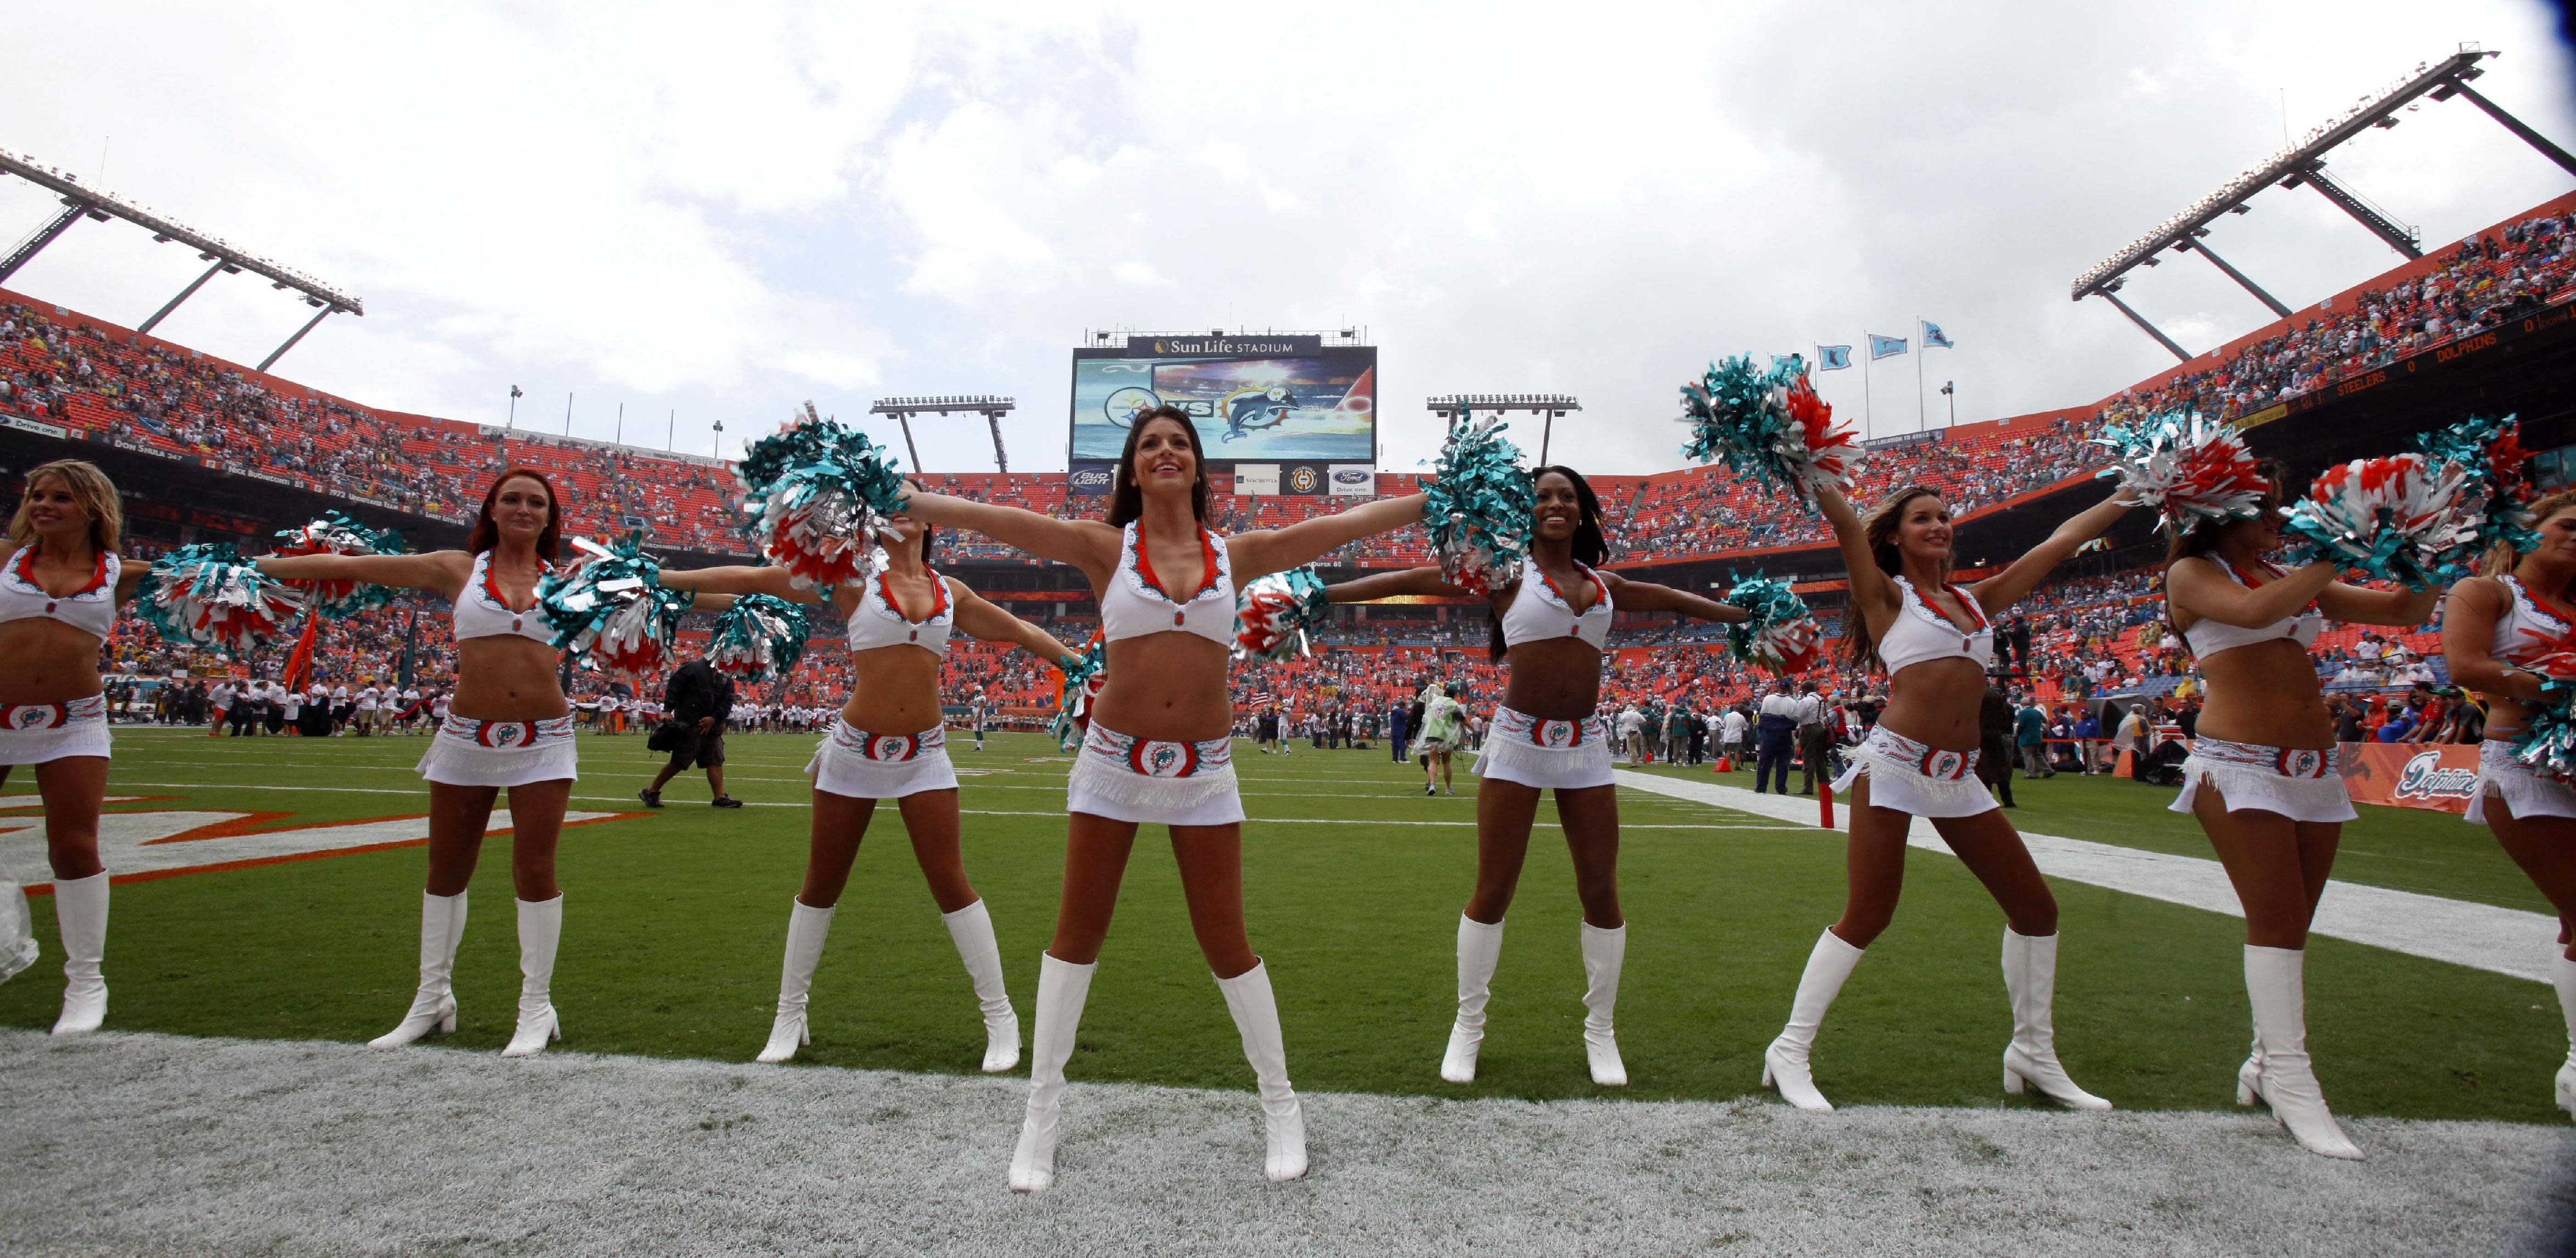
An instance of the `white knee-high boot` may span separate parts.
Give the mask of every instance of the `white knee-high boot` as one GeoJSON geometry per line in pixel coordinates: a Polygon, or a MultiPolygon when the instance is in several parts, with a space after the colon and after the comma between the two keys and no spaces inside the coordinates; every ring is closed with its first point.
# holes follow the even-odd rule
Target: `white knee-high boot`
{"type": "Polygon", "coordinates": [[[2341,1130],[2323,1100],[2304,1041],[2303,950],[2245,946],[2244,973],[2263,1052],[2259,1093],[2274,1115],[2303,1148],[2323,1156],[2360,1161],[2364,1154],[2341,1130]]]}
{"type": "Polygon", "coordinates": [[[29,968],[38,959],[40,947],[34,934],[30,909],[22,887],[4,865],[0,865],[0,983],[29,968]]]}
{"type": "Polygon", "coordinates": [[[409,1045],[434,1031],[446,1033],[455,1031],[458,1007],[452,991],[453,962],[467,919],[468,891],[461,890],[453,896],[440,896],[423,891],[419,950],[419,982],[412,1005],[396,1028],[368,1043],[370,1048],[387,1049],[409,1045]]]}
{"type": "Polygon", "coordinates": [[[555,966],[562,923],[563,897],[559,894],[550,900],[534,902],[517,899],[517,919],[523,979],[515,1033],[501,1055],[508,1059],[529,1056],[542,1052],[550,1041],[560,1039],[559,1018],[550,1000],[551,976],[555,966]]]}
{"type": "Polygon", "coordinates": [[[980,899],[965,908],[941,915],[976,992],[988,1038],[981,1069],[987,1073],[1010,1072],[1018,1063],[1021,1051],[1020,1023],[1007,994],[998,947],[986,904],[980,899]]]}
{"type": "Polygon", "coordinates": [[[1626,938],[1626,926],[1604,930],[1585,922],[1581,924],[1581,950],[1586,976],[1584,1036],[1590,1075],[1594,1083],[1601,1086],[1625,1086],[1629,1080],[1615,1040],[1614,1015],[1623,964],[1626,938]]]}
{"type": "Polygon", "coordinates": [[[2570,1050],[2568,1058],[2556,1074],[2554,1092],[2556,1105],[2576,1116],[2576,962],[2566,958],[2564,947],[2553,944],[2552,979],[2570,1035],[2570,1050]]]}
{"type": "Polygon", "coordinates": [[[807,1015],[808,993],[836,909],[816,908],[793,899],[785,944],[781,988],[768,1041],[755,1060],[769,1065],[792,1060],[800,1047],[810,1041],[807,1015]]]}
{"type": "Polygon", "coordinates": [[[1443,1080],[1455,1083],[1473,1082],[1485,1026],[1491,979],[1497,966],[1504,922],[1480,923],[1462,913],[1456,940],[1458,1005],[1455,1021],[1440,1071],[1443,1080]]]}
{"type": "Polygon", "coordinates": [[[1023,1128],[1009,1173],[1013,1191],[1042,1192],[1052,1185],[1058,1120],[1065,1083],[1064,1070],[1074,1047],[1088,988],[1098,963],[1076,965],[1042,953],[1031,1047],[1031,1085],[1023,1128]]]}
{"type": "Polygon", "coordinates": [[[2258,1026],[2254,1032],[2249,1053],[2237,1072],[2237,1103],[2241,1106],[2250,1106],[2256,1104],[2259,1098],[2259,1088],[2263,1061],[2260,1031],[2258,1026]]]}
{"type": "Polygon", "coordinates": [[[65,953],[64,971],[67,982],[61,1012],[51,1033],[58,1036],[95,1032],[103,1022],[108,993],[101,970],[108,919],[110,884],[107,871],[83,879],[56,879],[54,887],[59,932],[65,953]]]}
{"type": "Polygon", "coordinates": [[[2003,937],[2002,964],[2014,1020],[2014,1033],[2004,1053],[2004,1091],[2018,1095],[2031,1085],[2061,1104],[2078,1109],[2109,1110],[2113,1104],[2084,1090],[2073,1082],[2058,1059],[2053,1042],[2053,999],[2059,938],[2056,934],[2035,937],[2022,935],[2006,926],[2003,937]]]}
{"type": "Polygon", "coordinates": [[[1255,1071],[1266,1127],[1265,1173],[1274,1183],[1303,1177],[1308,1167],[1302,1111],[1286,1073],[1284,1040],[1266,964],[1257,960],[1254,968],[1231,979],[1216,979],[1238,1029],[1247,1059],[1255,1071]]]}
{"type": "Polygon", "coordinates": [[[1810,1068],[1810,1051],[1824,1017],[1865,950],[1851,945],[1827,929],[1821,933],[1806,963],[1786,1026],[1765,1052],[1762,1083],[1776,1087],[1785,1101],[1802,1110],[1830,1112],[1833,1107],[1814,1086],[1810,1068]]]}

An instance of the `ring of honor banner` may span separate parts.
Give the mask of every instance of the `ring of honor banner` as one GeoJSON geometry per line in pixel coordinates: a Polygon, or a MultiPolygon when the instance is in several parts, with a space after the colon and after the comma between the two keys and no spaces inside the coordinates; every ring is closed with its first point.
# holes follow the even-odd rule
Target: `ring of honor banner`
{"type": "Polygon", "coordinates": [[[1068,465],[1073,470],[1115,464],[1136,415],[1160,405],[1176,406],[1191,416],[1202,440],[1210,471],[1236,470],[1243,463],[1277,467],[1281,493],[1322,495],[1331,491],[1334,465],[1375,467],[1375,347],[1322,345],[1323,336],[1309,335],[1130,337],[1125,346],[1074,349],[1068,465]]]}
{"type": "Polygon", "coordinates": [[[2414,744],[2366,742],[2341,744],[2343,777],[2352,800],[2359,803],[2465,813],[2478,771],[2479,747],[2471,744],[2414,744]]]}

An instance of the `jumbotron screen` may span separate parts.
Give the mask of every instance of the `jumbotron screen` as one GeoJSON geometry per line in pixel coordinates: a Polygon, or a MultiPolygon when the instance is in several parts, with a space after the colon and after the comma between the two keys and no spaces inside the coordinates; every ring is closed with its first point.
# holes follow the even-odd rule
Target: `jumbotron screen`
{"type": "Polygon", "coordinates": [[[1132,337],[1124,348],[1078,348],[1074,352],[1069,463],[1076,470],[1115,463],[1124,446],[1134,417],[1158,405],[1173,404],[1193,416],[1212,470],[1231,470],[1243,464],[1374,465],[1376,446],[1374,419],[1376,348],[1323,345],[1320,335],[1181,338],[1132,337]]]}

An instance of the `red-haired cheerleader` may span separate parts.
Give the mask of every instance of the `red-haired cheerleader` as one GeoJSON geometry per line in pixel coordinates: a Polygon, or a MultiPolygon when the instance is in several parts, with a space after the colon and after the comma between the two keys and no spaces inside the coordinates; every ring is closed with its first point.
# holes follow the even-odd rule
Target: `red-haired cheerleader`
{"type": "Polygon", "coordinates": [[[549,996],[562,924],[563,900],[555,879],[555,855],[569,792],[578,774],[570,706],[559,684],[554,628],[538,608],[538,586],[559,555],[561,503],[548,479],[536,469],[504,471],[488,488],[465,549],[413,554],[272,556],[256,561],[261,571],[289,581],[348,581],[437,592],[450,600],[459,662],[452,706],[416,767],[428,783],[431,807],[427,881],[422,902],[419,983],[412,1005],[396,1028],[370,1042],[372,1048],[400,1047],[458,1023],[450,972],[467,917],[467,891],[495,803],[507,789],[513,841],[512,869],[523,980],[514,1032],[502,1056],[532,1056],[560,1037],[560,1020],[549,996]]]}

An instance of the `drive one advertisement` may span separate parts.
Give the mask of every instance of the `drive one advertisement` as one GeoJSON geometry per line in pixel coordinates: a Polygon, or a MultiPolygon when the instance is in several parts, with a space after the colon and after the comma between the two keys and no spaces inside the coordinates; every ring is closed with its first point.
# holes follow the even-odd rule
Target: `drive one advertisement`
{"type": "MultiPolygon", "coordinates": [[[[1115,463],[1135,416],[1159,405],[1173,404],[1192,416],[1212,470],[1232,470],[1240,464],[1375,465],[1376,451],[1374,420],[1376,351],[1373,347],[1323,346],[1319,335],[1180,338],[1132,337],[1124,348],[1077,348],[1074,354],[1068,466],[1115,463]]],[[[1310,492],[1326,493],[1328,486],[1319,482],[1310,492]]]]}

